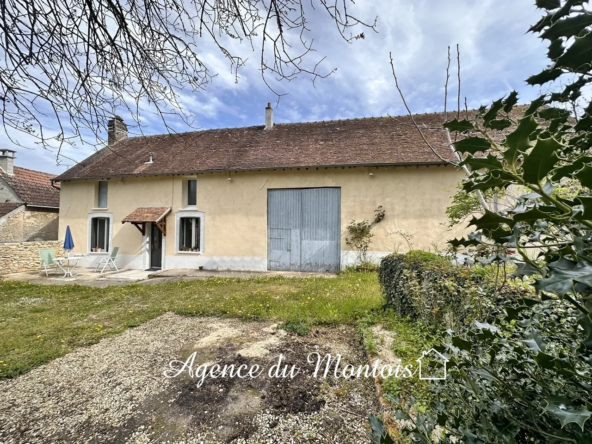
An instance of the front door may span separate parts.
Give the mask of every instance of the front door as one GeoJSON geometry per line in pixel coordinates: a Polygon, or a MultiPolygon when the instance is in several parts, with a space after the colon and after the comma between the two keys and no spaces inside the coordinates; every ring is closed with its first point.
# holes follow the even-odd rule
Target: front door
{"type": "Polygon", "coordinates": [[[162,233],[155,223],[151,223],[150,242],[150,269],[162,269],[162,233]]]}

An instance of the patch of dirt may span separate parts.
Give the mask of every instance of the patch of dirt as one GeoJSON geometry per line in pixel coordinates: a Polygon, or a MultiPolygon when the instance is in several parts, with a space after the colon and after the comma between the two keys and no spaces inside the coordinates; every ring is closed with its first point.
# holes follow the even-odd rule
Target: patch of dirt
{"type": "MultiPolygon", "coordinates": [[[[330,387],[345,384],[351,385],[352,381],[340,381],[332,375],[326,379],[313,376],[316,362],[309,363],[307,357],[312,353],[326,354],[333,351],[324,342],[331,342],[332,331],[315,329],[310,337],[292,336],[273,325],[257,332],[266,334],[254,341],[221,341],[217,339],[227,337],[228,329],[218,325],[225,333],[215,331],[193,345],[196,355],[195,366],[213,362],[223,367],[233,365],[237,368],[243,364],[250,368],[257,364],[264,371],[260,377],[242,379],[234,377],[205,378],[202,387],[196,387],[196,379],[186,375],[173,381],[172,391],[179,394],[170,404],[168,410],[157,409],[151,412],[151,406],[162,404],[162,396],[156,397],[145,405],[147,412],[131,420],[126,429],[136,429],[139,424],[146,423],[147,416],[157,416],[156,424],[180,424],[175,418],[188,418],[182,422],[185,436],[210,436],[211,442],[231,443],[236,441],[257,442],[249,439],[257,432],[256,419],[261,412],[281,416],[301,414],[305,416],[319,412],[328,404],[322,386],[330,387]],[[294,377],[280,378],[269,377],[269,369],[278,362],[281,354],[281,369],[286,368],[286,375],[293,368],[300,370],[294,377]]],[[[344,427],[339,415],[332,413],[322,419],[323,429],[328,430],[344,427]]],[[[163,427],[159,434],[160,438],[173,439],[179,432],[178,428],[163,427]]],[[[269,430],[277,427],[279,423],[277,419],[268,423],[269,430]]],[[[338,348],[342,350],[356,344],[341,343],[338,348]]],[[[184,357],[190,354],[188,349],[183,349],[184,357]]],[[[330,376],[336,367],[332,364],[329,371],[330,376]]]]}
{"type": "Polygon", "coordinates": [[[9,400],[0,405],[0,442],[69,442],[73,441],[131,443],[168,442],[201,443],[366,443],[369,437],[367,415],[380,409],[372,380],[335,378],[335,363],[330,364],[327,378],[313,376],[316,361],[307,362],[310,353],[344,355],[340,368],[348,363],[359,365],[368,363],[352,328],[312,328],[308,336],[300,337],[277,329],[277,325],[267,322],[248,323],[227,319],[188,318],[167,314],[114,338],[105,339],[77,357],[76,351],[12,381],[0,383],[9,400]],[[183,362],[195,355],[193,369],[203,364],[225,366],[258,365],[262,372],[259,377],[242,379],[237,377],[204,378],[203,384],[198,387],[199,378],[185,372],[172,379],[164,378],[163,373],[173,358],[183,362]],[[281,370],[295,368],[301,370],[292,378],[269,377],[269,371],[282,355],[281,370]],[[68,384],[61,383],[59,408],[51,408],[55,392],[51,387],[68,373],[68,384]],[[101,365],[93,367],[79,360],[90,357],[101,365]],[[131,359],[133,371],[128,371],[131,359]],[[89,392],[81,391],[83,385],[89,392]]]}

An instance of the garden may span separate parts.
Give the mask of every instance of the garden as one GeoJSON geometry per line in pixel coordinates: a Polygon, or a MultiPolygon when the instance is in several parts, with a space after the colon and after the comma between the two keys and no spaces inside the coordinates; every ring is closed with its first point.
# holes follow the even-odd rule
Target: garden
{"type": "MultiPolygon", "coordinates": [[[[381,405],[368,398],[368,386],[330,385],[324,388],[333,394],[322,401],[331,405],[333,395],[347,400],[364,399],[359,404],[337,407],[322,421],[368,422],[368,430],[352,429],[353,443],[364,432],[374,444],[401,442],[534,443],[592,443],[592,271],[592,104],[590,98],[592,59],[592,16],[579,0],[537,0],[544,17],[529,29],[549,43],[549,66],[526,80],[548,92],[522,106],[515,91],[472,113],[460,113],[443,125],[467,175],[447,212],[452,224],[467,223],[472,231],[462,238],[450,240],[447,251],[394,253],[381,260],[380,268],[364,263],[333,278],[266,277],[243,279],[221,278],[160,284],[99,288],[76,286],[43,286],[7,281],[0,282],[0,378],[7,389],[36,372],[77,353],[92,361],[92,349],[107,360],[110,351],[99,347],[125,339],[145,345],[150,342],[134,335],[146,328],[152,341],[174,334],[161,321],[170,318],[186,327],[170,340],[190,341],[192,329],[206,335],[217,330],[218,356],[204,344],[193,345],[204,354],[203,359],[226,358],[251,340],[277,345],[277,337],[290,338],[281,350],[314,350],[330,339],[334,350],[351,349],[357,361],[370,360],[387,350],[404,366],[415,363],[423,351],[432,349],[445,359],[445,378],[433,380],[387,376],[375,379],[381,405]],[[237,336],[228,351],[221,340],[227,330],[252,332],[252,339],[237,336]]],[[[303,406],[317,406],[322,389],[319,384],[304,393],[290,386],[287,393],[310,396],[293,408],[280,388],[253,386],[248,389],[258,393],[276,393],[274,398],[257,397],[258,402],[278,412],[314,414],[303,406]]],[[[379,206],[374,222],[352,222],[347,243],[360,251],[359,260],[366,261],[372,227],[385,217],[379,206]]],[[[274,416],[262,429],[231,429],[224,439],[258,439],[273,435],[278,419],[274,416]]],[[[331,442],[319,422],[303,442],[331,442]]],[[[129,416],[129,422],[108,433],[130,431],[148,417],[129,416]]],[[[153,422],[163,421],[155,404],[166,402],[161,396],[152,403],[153,422]]],[[[231,410],[236,407],[212,397],[213,407],[231,410]]],[[[162,360],[176,355],[160,342],[162,360]]],[[[182,394],[188,384],[170,387],[182,394]]],[[[221,393],[234,393],[231,386],[219,388],[221,393]]],[[[305,429],[295,422],[287,430],[305,429]]],[[[172,421],[183,431],[182,419],[172,421]]],[[[184,408],[178,397],[174,408],[184,408]]],[[[75,425],[83,429],[86,417],[75,425]]],[[[251,420],[265,421],[260,414],[251,420]]],[[[235,422],[236,412],[227,417],[235,422]]]]}
{"type": "Polygon", "coordinates": [[[528,30],[548,43],[548,67],[525,80],[545,92],[530,103],[518,106],[518,93],[512,92],[470,116],[461,112],[443,125],[451,134],[452,144],[467,175],[447,214],[455,223],[467,219],[472,232],[462,239],[451,239],[449,260],[420,252],[389,257],[382,261],[380,277],[388,303],[397,313],[423,326],[430,345],[447,358],[447,379],[424,385],[387,384],[386,396],[396,412],[392,417],[372,418],[374,442],[448,442],[495,443],[532,442],[583,443],[591,441],[592,389],[592,110],[589,92],[592,62],[591,14],[582,1],[536,1],[544,16],[528,30]]]}

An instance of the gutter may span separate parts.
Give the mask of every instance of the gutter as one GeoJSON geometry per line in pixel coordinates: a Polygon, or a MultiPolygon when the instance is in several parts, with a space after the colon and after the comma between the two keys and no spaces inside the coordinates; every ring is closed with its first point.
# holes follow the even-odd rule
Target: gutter
{"type": "Polygon", "coordinates": [[[167,176],[184,175],[191,175],[211,173],[246,172],[267,171],[284,169],[304,169],[337,168],[374,167],[378,168],[383,167],[432,166],[449,165],[449,162],[435,161],[427,162],[408,162],[364,164],[303,165],[304,166],[284,166],[257,168],[241,169],[222,169],[195,171],[183,171],[171,173],[159,172],[160,173],[134,174],[123,174],[103,176],[75,177],[71,179],[65,178],[58,178],[57,182],[75,180],[99,180],[112,178],[141,177],[167,176]]]}
{"type": "Polygon", "coordinates": [[[33,205],[30,205],[25,203],[26,206],[32,208],[40,208],[55,209],[59,210],[59,205],[58,207],[52,206],[33,205]]]}

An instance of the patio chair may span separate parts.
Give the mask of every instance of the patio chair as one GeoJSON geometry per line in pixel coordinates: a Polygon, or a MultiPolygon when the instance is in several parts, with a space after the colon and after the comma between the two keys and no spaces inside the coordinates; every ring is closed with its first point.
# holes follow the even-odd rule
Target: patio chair
{"type": "Polygon", "coordinates": [[[41,262],[41,269],[45,271],[46,276],[48,276],[48,269],[52,268],[57,270],[57,265],[55,261],[55,254],[54,250],[50,249],[40,249],[39,251],[41,262]]]}
{"type": "Polygon", "coordinates": [[[101,274],[102,274],[108,265],[110,269],[114,269],[119,272],[118,268],[114,262],[116,258],[118,253],[119,247],[114,247],[112,252],[111,252],[110,256],[101,258],[101,259],[97,265],[96,270],[94,271],[98,271],[102,264],[101,274]]]}

